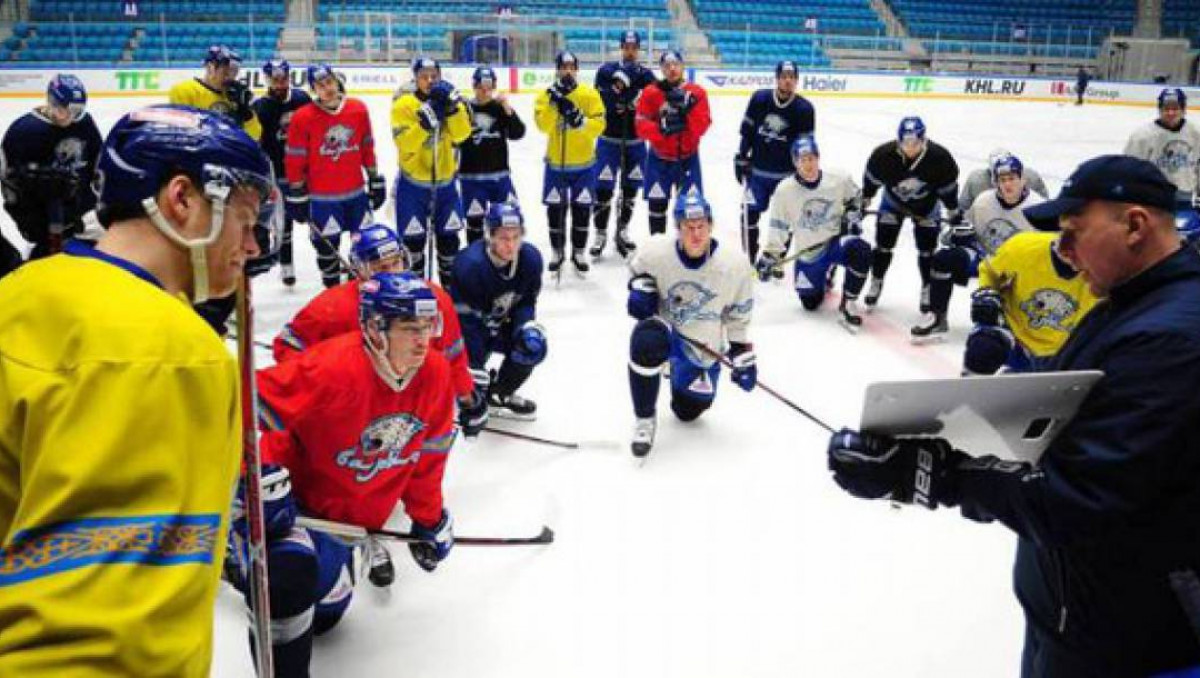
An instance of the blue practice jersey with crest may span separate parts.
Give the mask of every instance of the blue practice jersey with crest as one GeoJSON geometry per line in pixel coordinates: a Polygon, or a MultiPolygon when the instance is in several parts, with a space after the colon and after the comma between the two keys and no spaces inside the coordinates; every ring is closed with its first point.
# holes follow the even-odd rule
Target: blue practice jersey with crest
{"type": "Polygon", "coordinates": [[[454,264],[454,284],[451,291],[460,320],[463,337],[472,367],[480,367],[486,362],[489,340],[504,331],[512,331],[535,318],[537,298],[540,292],[543,269],[542,256],[536,247],[528,243],[522,243],[515,261],[508,264],[498,264],[488,252],[488,242],[484,239],[476,242],[458,254],[454,264]]]}
{"type": "Polygon", "coordinates": [[[815,111],[810,102],[800,95],[794,95],[788,100],[780,102],[774,89],[760,89],[753,94],[748,104],[740,130],[741,137],[740,152],[744,155],[749,153],[753,170],[779,179],[793,173],[793,165],[790,155],[791,143],[800,136],[813,133],[815,128],[815,111]]]}

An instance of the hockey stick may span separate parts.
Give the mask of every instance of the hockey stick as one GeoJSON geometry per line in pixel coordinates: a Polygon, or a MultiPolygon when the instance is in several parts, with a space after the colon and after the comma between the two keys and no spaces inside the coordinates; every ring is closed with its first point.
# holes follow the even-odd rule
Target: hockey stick
{"type": "MultiPolygon", "coordinates": [[[[369,536],[410,543],[429,542],[410,533],[381,529],[369,529],[354,525],[303,516],[296,518],[296,525],[339,537],[356,540],[366,540],[369,536]]],[[[455,536],[454,544],[460,546],[516,546],[547,545],[553,543],[555,535],[551,527],[543,526],[539,534],[532,537],[469,537],[455,536]]]]}
{"type": "Polygon", "coordinates": [[[488,432],[512,438],[544,445],[566,449],[577,449],[581,446],[576,442],[570,442],[558,441],[502,429],[486,426],[482,429],[488,432]]]}
{"type": "Polygon", "coordinates": [[[432,145],[431,150],[432,157],[431,174],[431,191],[429,211],[426,221],[425,266],[425,280],[432,280],[434,265],[433,261],[436,256],[435,229],[437,206],[438,179],[437,175],[439,156],[440,135],[442,120],[431,134],[432,145]]]}
{"type": "MultiPolygon", "coordinates": [[[[755,386],[824,429],[829,433],[833,433],[834,429],[807,411],[765,384],[760,380],[756,380],[755,386]]],[[[731,369],[735,369],[733,363],[728,357],[705,344],[689,337],[681,331],[676,330],[676,334],[687,343],[731,369]]]]}
{"type": "Polygon", "coordinates": [[[261,457],[258,445],[256,423],[259,419],[252,336],[253,310],[251,304],[251,284],[248,276],[243,275],[236,297],[236,315],[239,329],[238,350],[241,382],[242,436],[242,455],[244,504],[248,529],[249,591],[257,673],[261,678],[271,678],[274,674],[271,635],[271,617],[265,524],[261,494],[261,457]]]}

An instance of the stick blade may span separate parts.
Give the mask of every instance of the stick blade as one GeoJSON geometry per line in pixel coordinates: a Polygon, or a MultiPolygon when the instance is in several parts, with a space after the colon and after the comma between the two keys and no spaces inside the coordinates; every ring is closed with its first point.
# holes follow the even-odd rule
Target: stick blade
{"type": "Polygon", "coordinates": [[[548,526],[543,526],[541,533],[536,537],[534,539],[532,543],[539,544],[550,544],[554,542],[555,534],[553,530],[548,526]]]}

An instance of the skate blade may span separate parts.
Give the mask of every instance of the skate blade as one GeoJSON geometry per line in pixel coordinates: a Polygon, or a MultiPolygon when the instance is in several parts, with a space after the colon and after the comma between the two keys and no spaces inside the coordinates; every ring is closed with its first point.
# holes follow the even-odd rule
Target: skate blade
{"type": "Polygon", "coordinates": [[[941,343],[946,340],[945,333],[926,336],[911,336],[910,339],[911,344],[919,346],[929,345],[941,343]]]}
{"type": "Polygon", "coordinates": [[[843,327],[846,331],[852,335],[857,335],[861,329],[861,324],[857,325],[853,324],[849,322],[844,319],[838,319],[838,324],[843,327]]]}
{"type": "Polygon", "coordinates": [[[577,278],[581,280],[586,280],[588,277],[588,272],[581,271],[580,269],[572,268],[577,278]]]}
{"type": "Polygon", "coordinates": [[[507,408],[497,407],[489,407],[489,416],[501,419],[516,421],[531,422],[536,421],[536,413],[530,414],[521,414],[513,411],[507,408]]]}

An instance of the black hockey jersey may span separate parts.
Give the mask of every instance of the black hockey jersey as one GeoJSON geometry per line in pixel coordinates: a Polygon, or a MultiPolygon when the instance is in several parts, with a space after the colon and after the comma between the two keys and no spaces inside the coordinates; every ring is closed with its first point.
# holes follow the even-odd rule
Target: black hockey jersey
{"type": "Polygon", "coordinates": [[[260,138],[260,145],[271,161],[276,178],[281,179],[285,178],[284,157],[289,123],[294,112],[311,101],[308,94],[296,87],[289,87],[287,100],[278,99],[269,93],[255,100],[252,106],[262,127],[262,134],[260,138]]]}
{"type": "Polygon", "coordinates": [[[604,104],[606,113],[605,126],[601,136],[615,140],[639,140],[634,126],[636,100],[643,89],[656,81],[653,72],[639,62],[614,62],[604,63],[596,73],[594,84],[604,104]],[[630,81],[630,87],[619,94],[613,87],[615,74],[619,71],[624,72],[630,81]]]}
{"type": "Polygon", "coordinates": [[[96,199],[91,185],[103,140],[95,123],[89,113],[65,127],[56,126],[39,108],[15,120],[6,132],[0,145],[5,205],[25,234],[24,214],[37,214],[37,220],[47,219],[48,210],[52,204],[62,208],[61,216],[65,224],[77,223],[82,215],[94,208],[96,199]]]}
{"type": "Polygon", "coordinates": [[[888,198],[902,208],[918,215],[928,215],[939,200],[949,210],[958,209],[958,167],[949,150],[929,139],[924,151],[913,160],[909,160],[902,155],[897,141],[890,141],[876,148],[869,158],[863,179],[863,204],[867,206],[881,186],[885,190],[888,198]]]}
{"type": "Polygon", "coordinates": [[[786,177],[794,172],[790,149],[791,145],[799,136],[813,133],[815,126],[815,109],[807,99],[798,94],[780,106],[774,89],[760,89],[753,94],[748,104],[740,129],[741,140],[738,153],[750,156],[752,170],[777,178],[786,177]]]}
{"type": "Polygon", "coordinates": [[[484,104],[479,104],[473,101],[468,102],[468,110],[471,116],[472,129],[471,134],[460,146],[460,156],[459,175],[467,177],[474,175],[489,175],[509,172],[508,141],[521,139],[525,135],[526,127],[515,111],[509,114],[501,103],[493,99],[484,104]]]}

